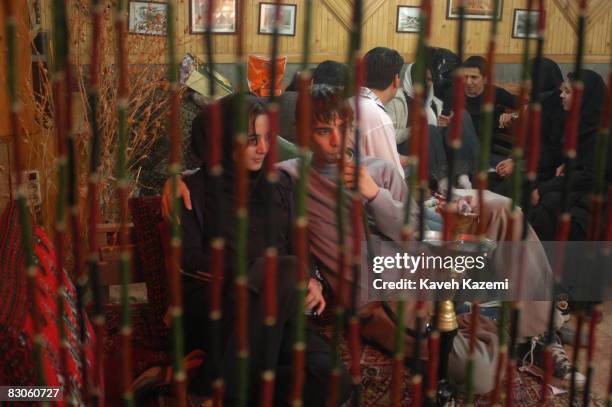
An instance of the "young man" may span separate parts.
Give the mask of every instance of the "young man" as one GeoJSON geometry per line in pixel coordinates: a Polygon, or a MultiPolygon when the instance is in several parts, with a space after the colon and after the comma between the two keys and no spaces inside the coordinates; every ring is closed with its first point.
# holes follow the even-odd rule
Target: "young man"
{"type": "MultiPolygon", "coordinates": [[[[482,124],[484,96],[484,92],[486,83],[489,79],[484,76],[485,72],[486,60],[480,56],[471,56],[465,60],[462,66],[465,82],[466,109],[470,115],[475,129],[478,135],[480,140],[482,140],[482,124]]],[[[493,133],[494,137],[491,154],[490,162],[492,166],[496,168],[500,176],[508,176],[512,169],[507,167],[507,163],[498,168],[496,166],[507,158],[511,148],[511,141],[510,143],[495,139],[495,134],[504,133],[513,120],[514,116],[505,110],[517,109],[517,103],[515,97],[507,91],[499,87],[495,87],[495,103],[493,125],[493,133]]]]}
{"type": "MultiPolygon", "coordinates": [[[[312,133],[310,141],[312,156],[306,207],[308,215],[308,231],[310,252],[317,260],[321,274],[331,286],[333,293],[337,289],[340,275],[338,268],[339,252],[336,225],[336,196],[339,159],[345,154],[341,149],[342,137],[347,137],[353,117],[337,89],[322,85],[316,85],[311,88],[313,119],[312,133]]],[[[353,162],[346,162],[344,180],[348,188],[354,187],[355,174],[359,171],[359,190],[362,196],[370,230],[372,247],[377,247],[377,241],[400,241],[406,195],[406,184],[394,165],[390,162],[372,157],[364,156],[358,169],[353,162]]],[[[493,390],[498,349],[496,323],[481,315],[477,337],[475,361],[476,393],[485,393],[493,390]]],[[[496,240],[502,240],[509,234],[509,200],[496,194],[486,194],[486,212],[480,214],[480,221],[485,223],[487,237],[496,240]]],[[[469,316],[464,315],[457,318],[461,328],[453,343],[453,348],[449,356],[449,377],[459,385],[465,384],[465,374],[469,351],[469,316]]],[[[519,324],[519,336],[525,339],[542,335],[546,329],[551,303],[544,301],[525,302],[527,312],[523,312],[519,324]]],[[[546,275],[551,273],[545,254],[538,245],[534,244],[527,248],[524,277],[531,284],[526,290],[540,290],[546,275]]],[[[555,352],[555,374],[566,383],[569,378],[568,364],[562,347],[556,347],[555,352]]],[[[395,332],[380,332],[368,339],[388,350],[393,350],[395,332]]],[[[373,303],[364,298],[358,300],[359,313],[366,325],[379,316],[371,312],[373,303]]],[[[278,163],[278,169],[287,172],[295,181],[299,175],[300,161],[296,159],[278,163]]],[[[511,253],[499,256],[495,264],[508,264],[511,253]]],[[[415,210],[411,216],[411,223],[416,226],[419,214],[415,210]]],[[[527,239],[538,242],[534,232],[530,228],[527,239]]],[[[347,211],[351,209],[351,201],[348,196],[344,200],[347,211]]],[[[515,235],[519,235],[518,228],[522,222],[515,223],[515,235]]],[[[347,251],[351,251],[351,240],[347,239],[347,251]]],[[[346,234],[351,234],[349,225],[346,234]]],[[[535,347],[540,343],[534,339],[535,347]]]]}
{"type": "MultiPolygon", "coordinates": [[[[407,165],[408,156],[401,156],[397,150],[394,125],[385,108],[385,104],[392,100],[400,86],[400,71],[404,63],[403,59],[397,51],[382,47],[376,47],[367,52],[364,57],[365,81],[359,100],[361,129],[360,138],[360,148],[363,155],[374,157],[388,161],[395,165],[397,172],[404,178],[404,169],[407,165]]],[[[355,141],[351,136],[348,141],[348,146],[353,149],[355,141]]],[[[351,103],[354,108],[355,99],[351,98],[351,103]]]]}
{"type": "MultiPolygon", "coordinates": [[[[295,137],[296,133],[295,110],[298,96],[298,92],[293,90],[291,91],[287,90],[279,97],[278,102],[280,109],[279,118],[280,132],[280,136],[284,139],[292,143],[296,142],[295,137]]],[[[344,86],[346,80],[348,68],[346,64],[331,60],[325,60],[318,65],[312,72],[312,84],[325,84],[335,86],[344,86]]]]}

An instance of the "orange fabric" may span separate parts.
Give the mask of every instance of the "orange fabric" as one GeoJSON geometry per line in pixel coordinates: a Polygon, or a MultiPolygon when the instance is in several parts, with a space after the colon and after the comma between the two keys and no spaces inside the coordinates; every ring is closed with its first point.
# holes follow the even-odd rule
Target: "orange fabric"
{"type": "MultiPolygon", "coordinates": [[[[248,55],[247,77],[249,90],[258,96],[263,97],[270,96],[271,90],[270,75],[271,61],[269,57],[262,57],[254,55],[248,55]]],[[[276,97],[282,93],[281,84],[284,74],[286,66],[287,57],[276,57],[275,91],[276,97]]]]}

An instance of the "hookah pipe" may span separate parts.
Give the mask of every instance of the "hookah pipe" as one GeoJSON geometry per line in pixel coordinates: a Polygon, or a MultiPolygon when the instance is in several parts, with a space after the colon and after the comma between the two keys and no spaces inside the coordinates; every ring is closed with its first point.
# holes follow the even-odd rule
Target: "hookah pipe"
{"type": "MultiPolygon", "coordinates": [[[[445,405],[451,402],[455,397],[456,390],[448,380],[448,361],[454,339],[458,331],[456,316],[452,300],[443,300],[437,302],[435,307],[436,329],[432,335],[434,350],[439,346],[438,381],[438,387],[436,397],[438,405],[445,405]],[[436,340],[437,330],[440,334],[439,344],[436,340]]],[[[453,194],[455,156],[461,145],[461,131],[465,101],[464,90],[464,77],[460,69],[455,69],[453,81],[453,114],[450,139],[450,146],[448,160],[449,167],[448,174],[449,183],[447,194],[447,203],[451,203],[453,194]]],[[[464,49],[465,7],[463,0],[459,0],[459,15],[457,45],[459,60],[463,60],[464,49]]],[[[452,240],[456,214],[448,204],[444,210],[444,217],[443,240],[448,241],[452,240]]],[[[435,375],[432,371],[429,376],[431,382],[435,375]]]]}

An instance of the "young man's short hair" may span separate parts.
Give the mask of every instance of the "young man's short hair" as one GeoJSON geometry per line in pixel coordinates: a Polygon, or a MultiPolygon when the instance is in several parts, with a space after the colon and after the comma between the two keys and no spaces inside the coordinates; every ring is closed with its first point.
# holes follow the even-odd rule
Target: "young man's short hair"
{"type": "Polygon", "coordinates": [[[464,61],[462,65],[463,68],[477,68],[482,76],[485,76],[485,69],[487,61],[484,57],[476,55],[472,56],[471,56],[464,61]]]}
{"type": "Polygon", "coordinates": [[[312,120],[324,123],[332,123],[335,117],[339,117],[346,125],[352,125],[353,117],[353,111],[349,103],[344,97],[343,91],[340,87],[336,87],[324,84],[313,84],[310,91],[312,108],[312,120]]]}
{"type": "Polygon", "coordinates": [[[348,71],[348,67],[344,64],[336,61],[327,60],[320,63],[313,71],[312,80],[313,84],[325,84],[333,86],[345,86],[348,71]]]}
{"type": "Polygon", "coordinates": [[[395,50],[383,47],[376,47],[367,52],[364,57],[365,81],[364,85],[369,88],[379,90],[383,90],[389,87],[402,68],[404,61],[400,54],[395,50]]]}

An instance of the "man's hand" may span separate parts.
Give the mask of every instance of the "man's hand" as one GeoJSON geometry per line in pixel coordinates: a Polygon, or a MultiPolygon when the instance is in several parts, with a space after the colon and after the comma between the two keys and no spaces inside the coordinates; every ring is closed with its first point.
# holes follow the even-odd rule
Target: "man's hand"
{"type": "Polygon", "coordinates": [[[440,127],[447,127],[449,126],[451,122],[452,114],[448,116],[447,116],[440,114],[437,118],[437,126],[440,127]]]}
{"type": "Polygon", "coordinates": [[[512,122],[516,116],[515,114],[511,113],[504,113],[500,115],[499,124],[499,128],[505,128],[512,123],[512,122]]]}
{"type": "Polygon", "coordinates": [[[531,194],[531,204],[532,206],[536,206],[539,202],[540,200],[540,195],[538,189],[534,189],[531,194]]]}
{"type": "Polygon", "coordinates": [[[555,175],[557,177],[563,176],[565,173],[565,164],[561,164],[556,170],[555,175]]]}
{"type": "Polygon", "coordinates": [[[497,164],[496,169],[497,174],[504,178],[512,174],[513,168],[514,168],[514,164],[513,160],[509,158],[509,159],[504,160],[497,164]]]}
{"type": "MultiPolygon", "coordinates": [[[[166,181],[163,188],[161,204],[162,206],[162,215],[166,220],[170,219],[171,214],[172,190],[172,181],[169,177],[166,181]]],[[[185,206],[188,210],[192,210],[192,205],[190,197],[190,193],[187,186],[179,176],[177,188],[178,190],[178,196],[182,199],[185,206]]]]}
{"type": "Polygon", "coordinates": [[[307,289],[308,290],[307,294],[305,298],[305,310],[315,310],[318,315],[321,315],[325,308],[326,304],[322,291],[322,285],[318,280],[314,278],[310,278],[307,289]]]}
{"type": "Polygon", "coordinates": [[[446,204],[446,209],[451,212],[458,213],[463,215],[476,214],[478,213],[478,204],[477,199],[469,195],[461,197],[446,204]]]}
{"type": "MultiPolygon", "coordinates": [[[[368,200],[374,199],[377,195],[380,189],[374,181],[365,167],[361,166],[359,170],[359,190],[363,197],[364,197],[368,200]]],[[[345,163],[344,180],[347,188],[351,189],[355,187],[356,165],[352,162],[345,163]]]]}

